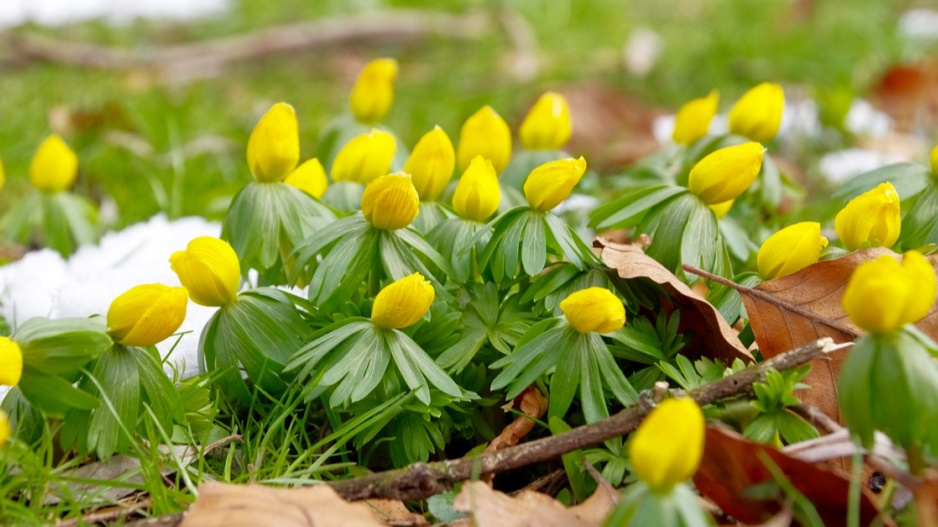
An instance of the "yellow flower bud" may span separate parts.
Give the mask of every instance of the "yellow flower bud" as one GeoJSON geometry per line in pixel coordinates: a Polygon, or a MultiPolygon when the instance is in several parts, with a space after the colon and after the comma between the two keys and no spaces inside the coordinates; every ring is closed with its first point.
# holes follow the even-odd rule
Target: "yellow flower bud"
{"type": "Polygon", "coordinates": [[[113,300],[107,314],[107,324],[110,334],[115,341],[128,346],[150,346],[162,341],[174,333],[180,326],[185,318],[188,300],[188,295],[183,287],[171,287],[161,284],[146,284],[135,286],[113,300]]]}
{"type": "Polygon", "coordinates": [[[512,152],[512,138],[510,129],[502,117],[490,106],[485,106],[468,118],[461,128],[459,142],[457,148],[457,161],[459,170],[464,171],[476,155],[480,155],[492,162],[497,173],[501,173],[509,162],[512,152]]]}
{"type": "Polygon", "coordinates": [[[683,105],[679,110],[676,116],[675,125],[672,135],[673,141],[680,144],[688,145],[703,137],[708,133],[710,122],[718,111],[719,95],[714,89],[705,97],[694,99],[683,105]]]}
{"type": "Polygon", "coordinates": [[[751,89],[742,96],[732,108],[728,116],[730,131],[735,134],[743,136],[755,141],[764,142],[770,140],[777,134],[781,121],[784,104],[784,93],[781,85],[765,82],[751,89]]]}
{"type": "Polygon", "coordinates": [[[317,199],[321,198],[325,192],[328,186],[328,181],[323,166],[317,158],[313,158],[303,163],[290,173],[284,181],[285,184],[292,186],[304,192],[317,199]]]}
{"type": "Polygon", "coordinates": [[[708,205],[708,208],[710,208],[718,219],[725,217],[729,212],[733,205],[735,200],[730,200],[725,202],[708,205]]]}
{"type": "Polygon", "coordinates": [[[525,118],[520,127],[519,134],[522,145],[528,150],[554,150],[562,148],[570,138],[571,132],[571,122],[567,100],[561,95],[554,92],[546,92],[538,99],[525,118]]]}
{"type": "Polygon", "coordinates": [[[18,384],[22,374],[23,366],[23,357],[21,349],[17,343],[7,337],[0,337],[0,385],[15,386],[18,384]]]}
{"type": "Polygon", "coordinates": [[[404,172],[411,175],[413,183],[422,201],[436,201],[445,189],[451,179],[455,164],[455,155],[452,143],[445,131],[437,125],[419,140],[403,168],[404,172]]]}
{"type": "Polygon", "coordinates": [[[828,245],[828,240],[821,235],[821,225],[817,222],[801,222],[787,227],[778,231],[765,240],[759,250],[757,258],[757,266],[762,277],[768,280],[787,276],[815,263],[819,260],[821,249],[828,245]]]}
{"type": "Polygon", "coordinates": [[[886,182],[850,201],[835,217],[835,229],[840,240],[847,249],[851,251],[870,246],[892,247],[898,239],[901,227],[900,206],[900,199],[892,183],[886,182]]]}
{"type": "Polygon", "coordinates": [[[938,146],[931,150],[929,161],[930,161],[930,167],[933,174],[938,174],[938,146]]]}
{"type": "Polygon", "coordinates": [[[938,285],[933,267],[926,258],[915,250],[904,253],[901,266],[893,255],[885,254],[876,259],[862,263],[853,271],[842,298],[842,306],[849,317],[856,325],[871,333],[890,333],[910,323],[917,322],[928,314],[935,302],[938,285]]]}
{"type": "Polygon", "coordinates": [[[0,160],[0,189],[1,191],[3,187],[5,182],[5,175],[2,160],[0,160]]]}
{"type": "Polygon", "coordinates": [[[367,184],[379,177],[388,174],[396,150],[395,139],[391,134],[377,129],[373,129],[368,133],[362,134],[352,139],[337,153],[331,169],[331,174],[333,182],[346,181],[367,184]]]}
{"type": "Polygon", "coordinates": [[[31,161],[29,169],[30,180],[33,186],[43,192],[54,193],[70,189],[77,179],[78,169],[78,160],[77,156],[58,134],[52,134],[42,142],[31,161]]]}
{"type": "Polygon", "coordinates": [[[391,230],[403,229],[409,225],[417,216],[419,212],[419,197],[409,175],[401,173],[396,173],[380,177],[369,183],[362,194],[361,205],[364,217],[378,229],[391,230]]]}
{"type": "Polygon", "coordinates": [[[366,64],[359,74],[350,95],[350,105],[353,113],[360,122],[373,123],[381,120],[391,108],[394,97],[393,85],[398,73],[398,64],[396,60],[387,58],[373,60],[366,64]]]}
{"type": "Polygon", "coordinates": [[[525,182],[523,188],[527,202],[534,209],[540,211],[549,211],[568,198],[573,189],[581,179],[586,169],[586,162],[582,155],[579,159],[569,158],[548,162],[537,167],[530,173],[525,182]]]}
{"type": "Polygon", "coordinates": [[[705,203],[709,205],[719,204],[737,198],[752,184],[760,171],[766,149],[759,143],[750,142],[723,148],[711,153],[698,162],[689,173],[688,189],[705,203]]]}
{"type": "Polygon", "coordinates": [[[596,332],[605,334],[619,330],[624,326],[626,315],[622,301],[606,288],[600,287],[591,287],[573,292],[558,304],[568,322],[580,333],[596,332]]]}
{"type": "Polygon", "coordinates": [[[299,161],[300,152],[298,124],[295,111],[291,105],[281,102],[273,105],[261,118],[250,134],[247,147],[247,160],[250,170],[258,182],[275,182],[283,180],[296,166],[299,161]]]}
{"type": "Polygon", "coordinates": [[[435,297],[435,291],[431,283],[424,278],[420,273],[415,273],[390,284],[381,290],[374,300],[371,319],[376,326],[385,329],[401,329],[412,325],[419,321],[428,311],[435,297]]]}
{"type": "Polygon", "coordinates": [[[495,170],[490,161],[482,156],[476,156],[462,175],[456,188],[452,200],[453,208],[460,217],[481,222],[490,217],[498,208],[501,198],[500,187],[495,170]]]}
{"type": "Polygon", "coordinates": [[[9,419],[7,414],[2,410],[0,410],[0,448],[2,448],[8,441],[12,433],[9,423],[9,419]]]}
{"type": "Polygon", "coordinates": [[[236,298],[240,284],[240,266],[237,255],[231,246],[223,240],[208,236],[202,236],[191,240],[184,251],[177,251],[170,258],[171,268],[177,275],[193,301],[203,306],[218,307],[228,304],[236,298]]]}
{"type": "Polygon", "coordinates": [[[690,479],[696,472],[702,457],[705,435],[705,420],[702,411],[693,399],[687,398],[665,400],[651,411],[635,432],[629,443],[629,458],[635,473],[654,493],[667,494],[678,484],[690,479]]]}

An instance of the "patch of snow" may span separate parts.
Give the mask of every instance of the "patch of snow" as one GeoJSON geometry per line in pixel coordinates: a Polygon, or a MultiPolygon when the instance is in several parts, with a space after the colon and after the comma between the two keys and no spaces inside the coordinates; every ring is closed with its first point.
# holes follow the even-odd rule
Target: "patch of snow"
{"type": "Polygon", "coordinates": [[[822,175],[831,182],[842,183],[858,175],[895,163],[909,161],[906,157],[895,154],[888,154],[871,150],[853,148],[829,153],[823,156],[819,163],[819,169],[822,175]]]}
{"type": "Polygon", "coordinates": [[[645,77],[653,68],[661,54],[665,42],[658,33],[649,28],[642,27],[632,31],[623,48],[623,61],[628,72],[638,77],[645,77]]]}
{"type": "Polygon", "coordinates": [[[845,117],[844,125],[847,130],[856,135],[874,138],[880,138],[889,136],[892,132],[893,126],[893,121],[889,115],[876,109],[872,104],[862,99],[855,99],[852,103],[845,117]]]}
{"type": "Polygon", "coordinates": [[[907,10],[899,20],[898,27],[899,33],[905,37],[932,40],[938,39],[938,11],[923,8],[907,10]]]}
{"type": "Polygon", "coordinates": [[[799,99],[797,100],[787,100],[786,99],[779,128],[778,137],[787,139],[810,138],[818,137],[822,131],[822,126],[820,122],[818,106],[813,99],[799,99]]]}
{"type": "Polygon", "coordinates": [[[122,24],[141,18],[187,20],[205,17],[225,12],[230,6],[230,0],[0,0],[0,27],[13,27],[30,22],[47,26],[59,26],[71,23],[97,19],[104,19],[111,23],[122,24]]]}

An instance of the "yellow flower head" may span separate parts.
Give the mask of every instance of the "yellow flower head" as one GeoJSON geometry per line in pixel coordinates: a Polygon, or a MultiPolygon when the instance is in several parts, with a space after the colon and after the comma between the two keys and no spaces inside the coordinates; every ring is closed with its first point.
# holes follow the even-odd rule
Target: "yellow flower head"
{"type": "Polygon", "coordinates": [[[415,273],[390,284],[381,290],[374,300],[371,319],[376,326],[385,329],[401,329],[412,325],[419,321],[428,311],[435,297],[435,291],[431,283],[424,278],[420,273],[415,273]]]}
{"type": "Polygon", "coordinates": [[[759,143],[749,142],[743,144],[722,148],[711,153],[698,162],[689,173],[688,189],[707,205],[714,205],[738,198],[752,183],[760,171],[766,149],[759,143]]]}
{"type": "Polygon", "coordinates": [[[719,100],[719,93],[714,90],[705,97],[694,99],[684,104],[678,111],[672,136],[673,141],[680,144],[688,145],[703,137],[708,133],[710,122],[717,112],[719,100]]]}
{"type": "Polygon", "coordinates": [[[49,193],[56,193],[70,189],[74,184],[78,174],[78,160],[77,156],[58,134],[52,134],[41,143],[30,163],[29,170],[30,180],[33,186],[41,191],[49,193]]]}
{"type": "Polygon", "coordinates": [[[730,200],[725,202],[708,205],[708,206],[714,213],[717,218],[720,219],[724,217],[728,214],[731,209],[733,205],[735,200],[730,200]]]}
{"type": "Polygon", "coordinates": [[[350,96],[350,106],[357,120],[366,123],[372,123],[380,121],[391,108],[394,97],[393,86],[398,74],[398,64],[396,60],[387,58],[373,60],[366,64],[359,74],[350,96]]]}
{"type": "Polygon", "coordinates": [[[571,135],[571,120],[567,101],[561,94],[553,92],[546,92],[538,99],[525,118],[520,127],[519,134],[522,145],[529,150],[556,150],[562,148],[567,142],[571,135]]]}
{"type": "Polygon", "coordinates": [[[462,175],[456,188],[452,200],[453,208],[460,217],[481,222],[485,220],[495,213],[500,203],[501,197],[500,187],[495,170],[489,160],[477,155],[462,175]]]}
{"type": "Polygon", "coordinates": [[[367,184],[379,177],[388,174],[396,149],[395,139],[392,134],[373,128],[369,133],[362,134],[350,140],[337,154],[332,166],[331,174],[333,182],[346,181],[367,184]]]}
{"type": "Polygon", "coordinates": [[[175,252],[170,258],[171,268],[177,275],[193,301],[204,306],[218,307],[228,304],[236,298],[240,283],[240,266],[237,255],[228,243],[218,238],[203,236],[191,240],[185,250],[175,252]]]}
{"type": "Polygon", "coordinates": [[[938,146],[931,150],[929,159],[930,163],[930,167],[933,174],[938,174],[938,146]]]}
{"type": "Polygon", "coordinates": [[[862,263],[853,271],[842,298],[842,306],[849,317],[856,325],[871,333],[890,333],[910,323],[916,322],[926,316],[934,304],[938,287],[933,267],[926,258],[915,250],[904,253],[901,266],[893,256],[886,254],[876,259],[862,263]]]}
{"type": "Polygon", "coordinates": [[[635,473],[654,493],[667,494],[678,484],[688,480],[695,474],[702,458],[705,435],[705,421],[702,411],[694,400],[689,398],[680,398],[665,400],[651,411],[635,432],[629,443],[629,458],[635,473]]]}
{"type": "Polygon", "coordinates": [[[107,314],[107,324],[111,337],[121,344],[129,346],[150,346],[162,341],[174,333],[180,326],[185,318],[188,300],[187,291],[181,287],[171,287],[161,284],[146,284],[135,286],[113,300],[107,314]]]}
{"type": "Polygon", "coordinates": [[[619,330],[624,326],[626,315],[622,301],[606,288],[600,287],[591,287],[573,292],[558,304],[568,322],[580,333],[596,332],[605,334],[619,330]]]}
{"type": "Polygon", "coordinates": [[[361,201],[363,216],[378,229],[391,230],[405,229],[416,218],[419,212],[419,197],[409,175],[401,173],[396,173],[380,177],[368,184],[363,193],[361,201]]]}
{"type": "Polygon", "coordinates": [[[436,201],[445,189],[451,179],[455,164],[455,155],[452,143],[445,131],[437,125],[419,140],[403,168],[404,172],[411,175],[413,183],[422,201],[436,201]]]}
{"type": "Polygon", "coordinates": [[[11,428],[10,428],[8,415],[2,410],[0,410],[0,448],[2,448],[8,441],[12,434],[11,428]]]}
{"type": "Polygon", "coordinates": [[[784,93],[782,88],[779,84],[765,82],[751,89],[742,96],[732,108],[728,116],[730,131],[735,134],[746,137],[754,141],[763,142],[770,140],[777,134],[781,121],[784,104],[784,93]]]}
{"type": "Polygon", "coordinates": [[[523,186],[524,194],[529,205],[534,209],[540,211],[549,211],[568,198],[573,189],[581,179],[586,169],[586,162],[582,155],[579,159],[569,158],[548,162],[537,167],[529,174],[523,186]]]}
{"type": "Polygon", "coordinates": [[[5,181],[4,167],[3,166],[2,159],[0,159],[0,191],[3,188],[5,181]]]}
{"type": "Polygon", "coordinates": [[[817,222],[801,222],[787,227],[778,231],[765,240],[759,250],[757,258],[757,265],[760,273],[766,280],[787,276],[815,263],[819,260],[821,249],[828,245],[828,240],[821,235],[821,225],[817,222]]]}
{"type": "Polygon", "coordinates": [[[296,166],[299,161],[300,152],[298,124],[294,108],[289,104],[281,102],[275,104],[262,116],[249,137],[247,148],[247,160],[250,170],[258,182],[277,182],[283,180],[296,166]]]}
{"type": "Polygon", "coordinates": [[[303,163],[290,173],[283,182],[294,187],[317,199],[321,198],[325,192],[328,186],[328,181],[323,166],[317,158],[313,158],[303,163]]]}
{"type": "Polygon", "coordinates": [[[464,171],[476,155],[480,155],[492,162],[497,173],[501,173],[509,162],[512,152],[512,137],[509,127],[502,117],[490,106],[485,106],[469,117],[462,126],[456,155],[459,170],[464,171]]]}
{"type": "Polygon", "coordinates": [[[848,250],[852,251],[871,246],[891,247],[898,239],[901,227],[900,206],[900,199],[892,183],[886,182],[850,201],[835,217],[835,229],[840,240],[848,250]]]}
{"type": "Polygon", "coordinates": [[[18,384],[22,374],[23,366],[23,359],[22,350],[16,342],[6,337],[0,337],[0,385],[15,386],[18,384]]]}

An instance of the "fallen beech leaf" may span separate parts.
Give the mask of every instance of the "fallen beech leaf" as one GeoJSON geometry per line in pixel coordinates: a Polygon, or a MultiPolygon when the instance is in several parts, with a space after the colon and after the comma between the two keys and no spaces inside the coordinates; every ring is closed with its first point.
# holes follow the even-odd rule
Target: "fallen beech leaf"
{"type": "Polygon", "coordinates": [[[915,491],[917,518],[918,525],[927,525],[931,526],[938,525],[938,474],[932,472],[915,491]]]}
{"type": "Polygon", "coordinates": [[[608,514],[613,505],[613,499],[602,489],[580,505],[568,508],[549,496],[534,491],[524,491],[513,497],[494,490],[481,481],[475,481],[464,485],[454,504],[454,510],[468,513],[471,517],[454,523],[458,525],[485,527],[598,527],[608,514]],[[596,494],[606,494],[605,498],[596,494]]]}
{"type": "Polygon", "coordinates": [[[485,452],[495,452],[518,444],[533,428],[535,424],[534,420],[543,416],[547,409],[547,399],[533,386],[528,388],[505,408],[506,412],[516,406],[523,413],[531,417],[519,416],[511,423],[486,447],[485,452]]]}
{"type": "Polygon", "coordinates": [[[721,359],[728,364],[738,358],[748,362],[754,361],[752,355],[740,341],[737,334],[714,307],[702,297],[694,292],[678,278],[655,260],[644,253],[639,246],[618,244],[599,238],[594,241],[594,246],[602,249],[601,256],[603,262],[611,268],[615,269],[620,277],[627,280],[632,279],[646,278],[662,286],[669,295],[672,305],[681,311],[681,324],[679,330],[693,332],[694,337],[687,347],[687,354],[721,359]]]}
{"type": "Polygon", "coordinates": [[[401,500],[381,499],[370,499],[353,502],[356,503],[362,503],[370,507],[373,518],[381,522],[401,527],[405,526],[422,527],[430,525],[426,518],[407,509],[406,505],[401,500]]]}

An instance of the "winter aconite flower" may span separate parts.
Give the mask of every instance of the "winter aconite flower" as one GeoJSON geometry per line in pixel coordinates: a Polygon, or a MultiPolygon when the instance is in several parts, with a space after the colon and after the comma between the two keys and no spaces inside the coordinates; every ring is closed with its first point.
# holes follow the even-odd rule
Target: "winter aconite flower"
{"type": "Polygon", "coordinates": [[[365,123],[373,123],[381,120],[391,108],[394,97],[393,85],[398,73],[398,64],[396,60],[387,58],[373,60],[366,64],[359,74],[350,95],[350,105],[353,113],[358,120],[365,123]]]}
{"type": "Polygon", "coordinates": [[[497,173],[501,173],[510,159],[512,152],[512,138],[509,126],[499,114],[490,106],[485,106],[468,118],[461,128],[457,152],[457,162],[459,170],[465,170],[476,155],[480,155],[492,162],[497,173]]]}
{"type": "Polygon", "coordinates": [[[297,166],[300,154],[298,124],[295,111],[291,105],[281,102],[275,104],[262,116],[249,137],[247,148],[247,162],[252,173],[257,181],[266,183],[281,181],[297,166]]]}
{"type": "Polygon", "coordinates": [[[236,253],[227,242],[210,236],[203,236],[191,240],[184,251],[177,251],[170,258],[171,268],[177,275],[193,301],[199,305],[217,307],[224,306],[236,298],[240,283],[240,266],[236,253]]]}
{"type": "Polygon", "coordinates": [[[666,399],[653,409],[637,429],[629,444],[629,458],[635,473],[654,493],[666,494],[678,484],[690,479],[695,473],[698,467],[703,453],[705,426],[703,413],[695,401],[689,398],[666,399]]]}
{"type": "Polygon", "coordinates": [[[680,144],[688,145],[703,137],[708,133],[711,120],[717,114],[719,99],[719,93],[714,90],[705,97],[694,99],[684,104],[679,110],[676,116],[675,125],[672,135],[673,141],[680,144]]]}
{"type": "Polygon", "coordinates": [[[8,441],[12,433],[9,422],[9,418],[7,414],[2,410],[0,410],[0,448],[2,448],[8,441]]]}
{"type": "Polygon", "coordinates": [[[848,250],[852,251],[871,246],[891,247],[898,239],[901,227],[900,206],[900,199],[892,183],[886,182],[850,201],[835,217],[835,229],[841,241],[848,250]]]}
{"type": "Polygon", "coordinates": [[[932,265],[917,251],[905,252],[901,265],[892,255],[882,255],[877,259],[860,264],[853,272],[842,297],[842,306],[849,317],[856,325],[871,333],[890,333],[906,325],[922,319],[930,310],[936,299],[936,277],[932,265]]]}
{"type": "Polygon", "coordinates": [[[419,212],[419,197],[409,175],[401,173],[396,173],[380,177],[368,184],[363,193],[361,203],[362,211],[366,220],[379,229],[390,230],[402,229],[408,226],[417,216],[419,212]]]}
{"type": "Polygon", "coordinates": [[[938,146],[937,146],[931,150],[929,158],[930,166],[931,170],[933,174],[938,174],[938,146]]]}
{"type": "Polygon", "coordinates": [[[705,203],[709,205],[719,204],[737,198],[752,184],[760,171],[766,148],[754,141],[738,145],[722,148],[711,153],[698,162],[689,173],[688,189],[705,203]]]}
{"type": "Polygon", "coordinates": [[[75,182],[78,172],[78,160],[77,156],[58,134],[52,134],[42,142],[31,161],[29,168],[30,181],[35,188],[47,193],[56,193],[70,189],[75,182]]]}
{"type": "Polygon", "coordinates": [[[364,184],[368,184],[379,177],[388,174],[396,149],[395,140],[392,134],[372,128],[369,133],[362,134],[352,139],[337,153],[331,169],[331,175],[333,182],[348,181],[364,184]]]}
{"type": "Polygon", "coordinates": [[[22,375],[23,365],[23,359],[22,350],[16,342],[7,337],[0,337],[0,385],[12,386],[16,386],[19,382],[22,375]]]}
{"type": "Polygon", "coordinates": [[[2,161],[2,159],[0,159],[0,189],[1,191],[3,187],[5,182],[5,176],[4,169],[2,161]]]}
{"type": "Polygon", "coordinates": [[[497,175],[490,161],[482,156],[476,156],[462,175],[455,190],[452,201],[453,208],[459,216],[474,221],[483,222],[495,213],[500,203],[501,193],[497,175]]]}
{"type": "Polygon", "coordinates": [[[562,148],[570,138],[571,132],[571,121],[567,100],[557,92],[546,92],[538,99],[525,118],[520,127],[519,134],[522,145],[529,150],[556,150],[562,148]]]}
{"type": "Polygon", "coordinates": [[[763,142],[770,140],[777,134],[781,121],[784,104],[784,93],[781,85],[766,82],[758,85],[744,94],[732,108],[728,116],[730,131],[735,134],[746,137],[754,141],[763,142]]]}
{"type": "Polygon", "coordinates": [[[325,192],[328,186],[328,181],[323,166],[317,158],[313,158],[303,163],[289,174],[283,182],[294,187],[317,199],[321,198],[325,192]]]}
{"type": "Polygon", "coordinates": [[[524,194],[529,205],[534,209],[540,211],[549,211],[568,198],[573,189],[581,179],[586,169],[586,161],[582,156],[576,159],[569,158],[548,162],[537,167],[530,173],[523,186],[524,194]]]}
{"type": "Polygon", "coordinates": [[[757,266],[762,277],[768,280],[787,276],[815,263],[819,260],[821,249],[828,245],[828,240],[821,233],[821,225],[817,222],[801,222],[787,227],[778,231],[765,240],[759,250],[757,258],[757,266]]]}
{"type": "Polygon", "coordinates": [[[435,297],[435,292],[431,283],[418,272],[390,284],[381,290],[375,298],[372,309],[372,322],[377,326],[384,329],[400,329],[413,325],[427,313],[435,297]]]}
{"type": "Polygon", "coordinates": [[[580,333],[609,333],[621,329],[625,322],[626,313],[622,301],[606,288],[600,287],[592,287],[573,292],[558,304],[568,322],[580,333]]]}
{"type": "Polygon", "coordinates": [[[160,284],[145,284],[133,287],[113,300],[107,314],[107,327],[112,338],[119,343],[128,346],[150,346],[162,341],[174,333],[180,326],[185,318],[188,299],[187,291],[181,287],[171,287],[160,284]]]}
{"type": "Polygon", "coordinates": [[[451,140],[442,128],[438,126],[426,134],[417,143],[403,168],[404,172],[411,175],[413,184],[416,189],[421,201],[436,201],[449,183],[452,176],[455,164],[455,153],[451,140]]]}

